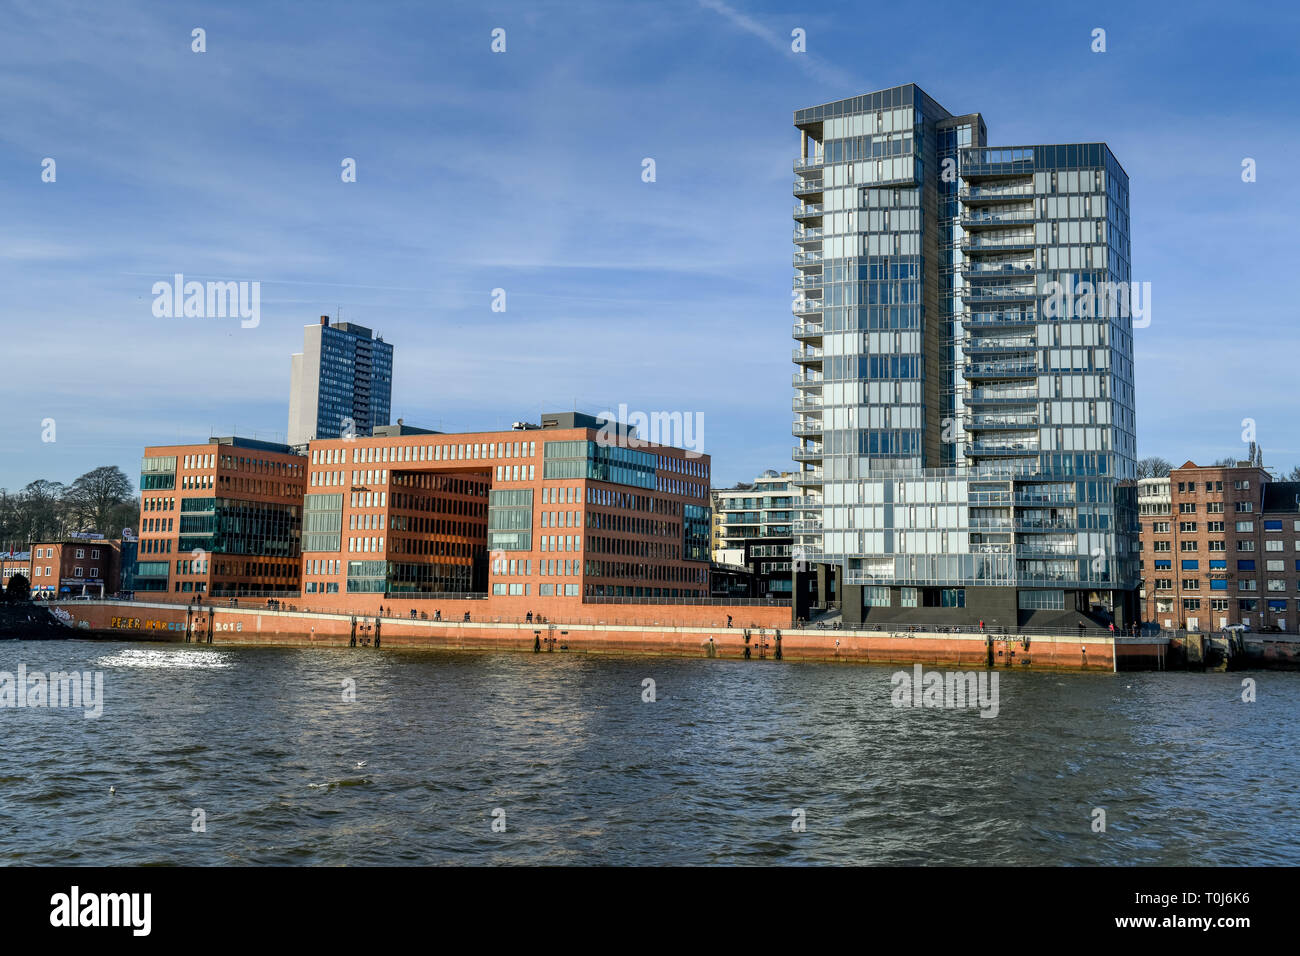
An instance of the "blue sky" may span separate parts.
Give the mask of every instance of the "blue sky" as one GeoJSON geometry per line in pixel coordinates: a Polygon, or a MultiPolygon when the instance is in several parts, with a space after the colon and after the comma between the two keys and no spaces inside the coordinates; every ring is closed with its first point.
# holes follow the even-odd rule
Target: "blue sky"
{"type": "Polygon", "coordinates": [[[373,327],[395,345],[393,418],[447,430],[498,428],[548,410],[616,408],[700,412],[717,485],[791,466],[790,166],[798,145],[793,109],[913,81],[954,113],[983,112],[992,144],[1107,141],[1131,177],[1133,279],[1153,283],[1152,325],[1136,333],[1139,454],[1203,461],[1242,452],[1241,419],[1254,418],[1269,466],[1300,464],[1295,377],[1300,325],[1289,285],[1295,270],[1298,7],[1283,4],[1097,3],[1062,11],[1043,3],[887,5],[699,0],[647,3],[73,3],[9,2],[0,47],[4,102],[0,110],[0,488],[43,477],[68,481],[97,464],[118,464],[135,480],[142,446],[232,433],[281,439],[286,427],[290,353],[301,349],[302,327],[329,313],[373,327]],[[179,272],[196,279],[260,281],[262,324],[247,330],[231,319],[162,319],[152,316],[152,284],[179,272]],[[342,158],[356,158],[357,183],[340,181],[342,158]],[[805,29],[808,53],[790,52],[790,31],[805,29]],[[191,53],[192,28],[206,29],[207,52],[191,53]],[[1241,182],[1242,158],[1257,160],[1258,181],[1241,182]],[[490,52],[491,30],[506,29],[506,53],[490,52]],[[1107,30],[1107,52],[1090,51],[1093,28],[1107,30]],[[40,181],[44,157],[56,159],[57,182],[40,181]],[[507,312],[490,310],[492,289],[506,289],[507,312]],[[57,441],[41,442],[44,418],[56,419],[57,441]],[[643,158],[656,160],[656,182],[641,181],[643,158]]]}

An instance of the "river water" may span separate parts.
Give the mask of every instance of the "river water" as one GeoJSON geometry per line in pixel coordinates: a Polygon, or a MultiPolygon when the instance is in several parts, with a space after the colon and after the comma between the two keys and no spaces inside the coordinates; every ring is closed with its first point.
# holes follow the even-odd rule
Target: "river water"
{"type": "Polygon", "coordinates": [[[1300,758],[1294,741],[1300,718],[1300,673],[999,673],[999,715],[984,719],[977,710],[892,706],[891,668],[875,666],[389,650],[237,648],[94,641],[0,641],[0,672],[93,671],[103,674],[103,716],[88,720],[78,708],[0,707],[0,862],[75,864],[726,864],[787,863],[902,864],[1300,864],[1300,758]],[[1242,702],[1243,677],[1257,681],[1255,703],[1242,702]],[[1105,832],[1094,832],[1097,807],[1105,811],[1105,832]]]}

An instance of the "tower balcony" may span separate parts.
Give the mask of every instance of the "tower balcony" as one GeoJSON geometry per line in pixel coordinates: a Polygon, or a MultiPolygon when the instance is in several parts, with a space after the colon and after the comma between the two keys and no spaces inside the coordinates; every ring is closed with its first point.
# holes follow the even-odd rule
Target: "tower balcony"
{"type": "Polygon", "coordinates": [[[967,432],[1002,431],[1031,431],[1036,430],[1041,426],[1037,414],[984,414],[982,415],[972,415],[964,422],[964,427],[967,432]]]}
{"type": "Polygon", "coordinates": [[[795,446],[792,450],[792,458],[796,461],[804,462],[817,461],[822,461],[824,452],[822,446],[795,446]]]}
{"type": "Polygon", "coordinates": [[[824,190],[824,180],[820,178],[813,179],[796,179],[793,183],[793,192],[795,196],[805,197],[814,194],[819,196],[824,190]]]}
{"type": "Polygon", "coordinates": [[[996,213],[982,213],[968,212],[963,214],[960,219],[960,225],[966,230],[1003,227],[1033,223],[1036,219],[1033,209],[1027,209],[1023,211],[1011,211],[996,213]]]}
{"type": "Polygon", "coordinates": [[[967,448],[968,457],[1017,457],[1037,455],[1040,449],[1038,442],[1016,442],[996,444],[976,441],[967,448]]]}
{"type": "Polygon", "coordinates": [[[980,236],[965,236],[959,242],[959,248],[968,254],[1001,253],[1016,251],[1032,251],[1035,247],[1035,241],[1033,235],[1013,236],[980,236]]]}
{"type": "Polygon", "coordinates": [[[963,301],[973,307],[996,304],[1011,303],[1031,303],[1035,301],[1037,296],[1036,292],[1033,288],[1025,287],[997,286],[973,286],[962,290],[961,294],[963,301]]]}
{"type": "Polygon", "coordinates": [[[792,352],[792,358],[795,363],[810,365],[821,365],[823,361],[823,350],[820,348],[807,348],[803,349],[797,349],[792,352]]]}
{"type": "Polygon", "coordinates": [[[1034,195],[1032,180],[1021,183],[997,184],[978,186],[966,186],[958,190],[958,198],[960,202],[970,205],[985,204],[993,204],[1014,201],[1032,199],[1034,195]]]}
{"type": "Polygon", "coordinates": [[[793,240],[795,243],[805,247],[815,246],[820,247],[823,239],[823,228],[795,228],[793,232],[793,240]]]}
{"type": "Polygon", "coordinates": [[[823,384],[823,375],[819,372],[808,372],[806,373],[793,375],[792,380],[794,387],[799,388],[820,389],[823,384]]]}
{"type": "Polygon", "coordinates": [[[793,434],[801,437],[807,436],[822,435],[824,426],[820,421],[814,420],[802,420],[793,422],[792,431],[793,434]]]}
{"type": "Polygon", "coordinates": [[[1040,373],[1035,361],[1006,361],[997,362],[966,363],[962,370],[963,376],[966,380],[1007,379],[1034,378],[1040,373]]]}
{"type": "Polygon", "coordinates": [[[1010,310],[991,312],[979,312],[968,310],[961,312],[961,319],[964,330],[969,331],[1007,330],[1018,329],[1032,329],[1037,325],[1038,317],[1035,308],[1026,310],[1010,310]]]}
{"type": "Polygon", "coordinates": [[[792,404],[792,410],[796,412],[820,412],[823,407],[823,398],[819,395],[801,395],[794,398],[792,404]]]}
{"type": "MultiPolygon", "coordinates": [[[[1037,339],[1033,336],[1014,336],[988,337],[966,333],[962,340],[962,349],[967,357],[996,355],[1006,358],[1012,357],[1005,354],[1009,352],[1020,353],[1037,351],[1037,339]]],[[[1016,358],[1029,358],[1017,354],[1016,358]]]]}
{"type": "Polygon", "coordinates": [[[823,275],[802,275],[794,277],[792,284],[792,288],[806,293],[810,293],[820,296],[824,285],[824,280],[823,275]]]}
{"type": "Polygon", "coordinates": [[[822,203],[805,204],[799,203],[794,205],[793,214],[795,219],[805,222],[815,219],[823,218],[824,210],[822,203]]]}
{"type": "Polygon", "coordinates": [[[969,280],[977,280],[987,278],[1026,276],[1035,275],[1036,269],[1031,259],[1027,258],[1022,262],[991,263],[985,260],[969,260],[964,262],[961,269],[963,277],[969,280]]]}
{"type": "Polygon", "coordinates": [[[992,406],[997,407],[1027,406],[1036,410],[1039,396],[1036,388],[1010,390],[1006,389],[987,390],[973,387],[964,393],[964,404],[970,407],[992,406]]]}
{"type": "Polygon", "coordinates": [[[807,341],[815,339],[821,339],[824,333],[823,326],[819,323],[813,324],[794,324],[792,333],[793,337],[802,341],[807,341]]]}
{"type": "Polygon", "coordinates": [[[824,306],[820,298],[807,298],[802,296],[792,301],[792,311],[806,321],[820,323],[824,306]]]}
{"type": "Polygon", "coordinates": [[[1005,181],[1015,179],[1030,180],[1034,171],[1034,157],[1032,148],[1020,147],[967,147],[960,150],[959,169],[961,177],[971,185],[986,185],[991,181],[1005,181]]]}
{"type": "Polygon", "coordinates": [[[811,251],[802,251],[794,253],[793,258],[793,265],[802,270],[808,270],[821,273],[823,257],[821,252],[811,251]]]}
{"type": "Polygon", "coordinates": [[[811,486],[820,486],[824,483],[823,470],[819,467],[800,471],[795,473],[792,480],[795,485],[806,487],[811,486]]]}

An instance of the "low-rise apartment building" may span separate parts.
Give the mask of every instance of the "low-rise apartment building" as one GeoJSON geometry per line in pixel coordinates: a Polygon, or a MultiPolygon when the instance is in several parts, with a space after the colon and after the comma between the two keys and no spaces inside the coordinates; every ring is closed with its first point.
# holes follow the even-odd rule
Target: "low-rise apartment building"
{"type": "Polygon", "coordinates": [[[1141,479],[1138,496],[1141,531],[1141,597],[1145,620],[1169,628],[1216,630],[1240,624],[1255,629],[1297,630],[1300,603],[1300,482],[1275,482],[1263,468],[1244,462],[1234,466],[1198,466],[1189,461],[1163,478],[1141,479]]]}

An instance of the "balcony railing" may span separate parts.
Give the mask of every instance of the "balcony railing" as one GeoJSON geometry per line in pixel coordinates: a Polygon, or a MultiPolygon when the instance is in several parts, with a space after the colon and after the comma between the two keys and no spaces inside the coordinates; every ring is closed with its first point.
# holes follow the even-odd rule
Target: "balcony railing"
{"type": "Polygon", "coordinates": [[[823,531],[823,523],[821,519],[794,520],[792,528],[795,533],[811,533],[823,531]]]}
{"type": "Polygon", "coordinates": [[[819,299],[809,299],[802,297],[795,299],[792,305],[792,312],[801,315],[810,315],[823,312],[824,306],[823,302],[819,299]]]}
{"type": "Polygon", "coordinates": [[[824,427],[820,421],[794,421],[792,428],[793,434],[800,435],[805,435],[822,434],[824,427]]]}
{"type": "Polygon", "coordinates": [[[972,329],[1005,328],[1031,326],[1037,323],[1038,317],[1036,309],[978,313],[969,311],[962,313],[961,321],[965,329],[972,329]]]}
{"type": "Polygon", "coordinates": [[[963,368],[963,373],[966,378],[984,378],[993,377],[1018,378],[1038,375],[1038,370],[1036,364],[1031,362],[1000,362],[996,363],[968,363],[963,368]]]}
{"type": "Polygon", "coordinates": [[[983,391],[975,388],[966,395],[967,404],[1008,403],[1023,403],[1036,401],[1038,397],[1037,389],[1017,390],[983,391]]]}
{"type": "Polygon", "coordinates": [[[824,185],[824,179],[816,178],[818,179],[795,179],[793,183],[793,190],[795,194],[800,194],[812,192],[822,192],[824,185]]]}
{"type": "Polygon", "coordinates": [[[979,261],[972,261],[963,265],[962,271],[965,276],[975,279],[1010,275],[1032,275],[1037,271],[1032,263],[1023,264],[1017,263],[1000,263],[989,265],[979,261]]]}
{"type": "Polygon", "coordinates": [[[970,445],[969,453],[973,455],[990,455],[1017,456],[1037,454],[1041,448],[1035,443],[1022,443],[994,444],[975,442],[970,445]]]}
{"type": "Polygon", "coordinates": [[[819,337],[823,335],[823,326],[820,324],[794,324],[792,334],[794,338],[815,337],[819,337]]]}
{"type": "Polygon", "coordinates": [[[795,171],[816,169],[822,167],[824,162],[824,154],[815,154],[805,157],[796,157],[793,163],[793,167],[795,171]]]}
{"type": "Polygon", "coordinates": [[[809,373],[807,374],[795,374],[792,378],[792,384],[796,387],[820,387],[823,382],[823,376],[819,373],[809,373]]]}
{"type": "Polygon", "coordinates": [[[821,468],[816,468],[794,473],[793,480],[795,484],[819,484],[823,483],[823,473],[821,468]]]}
{"type": "Polygon", "coordinates": [[[1037,348],[1037,339],[1032,336],[1009,336],[999,338],[967,337],[963,345],[964,351],[968,353],[975,351],[990,350],[1025,350],[1037,348]]]}
{"type": "Polygon", "coordinates": [[[820,348],[810,348],[806,349],[799,349],[793,350],[792,355],[793,361],[798,362],[820,362],[823,358],[823,350],[820,348]]]}
{"type": "Polygon", "coordinates": [[[1034,196],[1032,183],[1014,186],[986,186],[966,187],[959,190],[958,196],[959,200],[993,200],[1025,198],[1034,196]]]}
{"type": "Polygon", "coordinates": [[[963,215],[959,221],[963,228],[980,227],[992,227],[1002,225],[1016,225],[1035,222],[1035,217],[1032,210],[1027,210],[1023,212],[1011,212],[983,215],[963,215]]]}
{"type": "Polygon", "coordinates": [[[959,245],[962,250],[970,251],[991,250],[1032,249],[1035,244],[1035,238],[1031,235],[1012,237],[996,237],[968,236],[961,239],[959,245]]]}
{"type": "Polygon", "coordinates": [[[1040,425],[1036,416],[978,416],[972,416],[966,427],[971,430],[985,430],[1036,428],[1040,425]]]}
{"type": "Polygon", "coordinates": [[[823,228],[806,228],[802,229],[796,228],[793,232],[793,241],[797,243],[803,243],[820,242],[823,237],[823,228]]]}
{"type": "Polygon", "coordinates": [[[823,215],[823,204],[795,204],[793,214],[796,218],[819,217],[823,215]]]}
{"type": "Polygon", "coordinates": [[[1045,493],[1041,494],[1017,494],[1014,502],[1018,505],[1065,504],[1076,504],[1076,496],[1072,493],[1045,493]]]}
{"type": "Polygon", "coordinates": [[[819,275],[801,275],[793,278],[792,287],[798,290],[819,290],[823,288],[824,282],[823,276],[819,275]]]}
{"type": "MultiPolygon", "coordinates": [[[[793,410],[797,411],[806,410],[821,410],[823,403],[821,396],[805,396],[803,397],[796,397],[793,401],[793,410]]],[[[800,376],[795,376],[796,381],[800,376]]]]}
{"type": "Polygon", "coordinates": [[[793,265],[798,268],[813,267],[820,267],[823,259],[822,253],[817,252],[799,252],[794,254],[793,259],[793,265]]]}
{"type": "Polygon", "coordinates": [[[989,287],[975,286],[964,289],[960,294],[965,302],[977,305],[987,302],[1000,301],[1033,301],[1036,297],[1036,292],[1033,288],[1004,286],[989,287]]]}
{"type": "Polygon", "coordinates": [[[823,447],[819,445],[809,445],[807,446],[794,446],[792,449],[792,459],[800,461],[820,460],[824,454],[823,447]]]}

